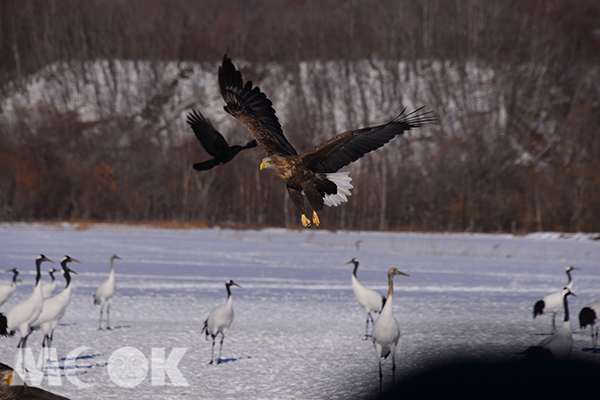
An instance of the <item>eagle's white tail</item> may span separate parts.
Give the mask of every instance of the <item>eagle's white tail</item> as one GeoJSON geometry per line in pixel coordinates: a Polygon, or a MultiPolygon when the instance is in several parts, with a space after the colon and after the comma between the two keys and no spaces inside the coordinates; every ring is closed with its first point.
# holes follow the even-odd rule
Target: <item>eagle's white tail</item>
{"type": "Polygon", "coordinates": [[[347,196],[351,195],[350,189],[355,187],[350,183],[353,179],[349,177],[349,172],[338,172],[332,173],[323,174],[327,179],[336,184],[337,188],[337,194],[326,194],[323,199],[324,199],[324,204],[330,207],[333,206],[337,206],[344,202],[348,202],[347,196]]]}

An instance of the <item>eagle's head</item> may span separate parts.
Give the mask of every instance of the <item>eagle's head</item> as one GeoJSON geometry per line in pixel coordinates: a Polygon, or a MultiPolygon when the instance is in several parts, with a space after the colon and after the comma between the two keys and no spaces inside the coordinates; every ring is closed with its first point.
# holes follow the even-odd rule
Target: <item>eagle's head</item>
{"type": "Polygon", "coordinates": [[[265,157],[262,161],[260,165],[260,170],[267,168],[271,169],[275,167],[275,165],[274,160],[270,157],[265,157]]]}

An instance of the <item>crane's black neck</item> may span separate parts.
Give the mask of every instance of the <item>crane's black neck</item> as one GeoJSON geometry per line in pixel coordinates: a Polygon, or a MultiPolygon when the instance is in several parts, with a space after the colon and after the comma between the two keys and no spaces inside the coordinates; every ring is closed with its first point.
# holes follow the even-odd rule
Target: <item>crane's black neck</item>
{"type": "Polygon", "coordinates": [[[355,260],[352,260],[352,261],[354,264],[354,268],[353,273],[354,277],[356,277],[357,271],[359,264],[359,262],[355,260]]]}
{"type": "Polygon", "coordinates": [[[571,269],[567,269],[566,272],[567,275],[569,280],[568,283],[569,285],[572,281],[571,273],[571,269]]]}
{"type": "Polygon", "coordinates": [[[570,295],[570,292],[567,292],[563,297],[564,315],[564,322],[568,322],[570,317],[569,314],[569,310],[567,297],[570,295]]]}
{"type": "Polygon", "coordinates": [[[231,284],[230,283],[226,283],[227,296],[228,300],[231,296],[231,292],[230,288],[231,284]]]}
{"type": "Polygon", "coordinates": [[[36,285],[40,282],[41,278],[41,268],[40,270],[41,263],[45,260],[41,258],[37,258],[39,259],[36,259],[36,272],[37,270],[36,277],[36,285]]]}
{"type": "Polygon", "coordinates": [[[13,274],[13,284],[16,284],[18,274],[19,274],[18,270],[15,269],[13,272],[14,276],[13,274]]]}
{"type": "Polygon", "coordinates": [[[69,261],[70,260],[66,259],[61,262],[61,266],[63,270],[63,274],[66,281],[66,287],[70,287],[69,286],[71,282],[70,270],[67,265],[67,264],[69,261]]]}
{"type": "Polygon", "coordinates": [[[53,283],[55,281],[54,272],[56,271],[52,270],[49,272],[49,273],[51,277],[53,283]]]}

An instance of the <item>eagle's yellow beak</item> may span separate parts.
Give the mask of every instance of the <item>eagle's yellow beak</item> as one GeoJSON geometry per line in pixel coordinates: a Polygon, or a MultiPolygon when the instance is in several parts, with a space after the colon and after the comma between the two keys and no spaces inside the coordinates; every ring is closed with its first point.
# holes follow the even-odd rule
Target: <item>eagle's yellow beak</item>
{"type": "Polygon", "coordinates": [[[264,170],[262,169],[269,167],[270,165],[271,164],[267,161],[265,161],[263,160],[260,165],[260,170],[264,170]]]}

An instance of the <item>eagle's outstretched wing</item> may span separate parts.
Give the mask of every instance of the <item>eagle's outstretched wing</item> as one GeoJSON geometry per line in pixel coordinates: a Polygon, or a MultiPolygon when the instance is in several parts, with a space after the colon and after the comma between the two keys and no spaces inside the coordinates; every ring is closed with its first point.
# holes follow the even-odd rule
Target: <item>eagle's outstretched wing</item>
{"type": "Polygon", "coordinates": [[[252,82],[248,81],[244,86],[241,73],[235,67],[226,54],[218,72],[218,80],[221,93],[227,105],[223,109],[242,122],[252,134],[267,155],[277,154],[282,155],[297,155],[296,151],[285,137],[271,102],[263,92],[257,87],[253,87],[252,82]]]}
{"type": "Polygon", "coordinates": [[[386,124],[344,132],[302,154],[301,157],[305,166],[314,172],[327,173],[335,172],[366,154],[381,147],[396,136],[414,128],[437,121],[431,112],[418,113],[424,106],[405,115],[406,108],[394,119],[386,124]]]}

